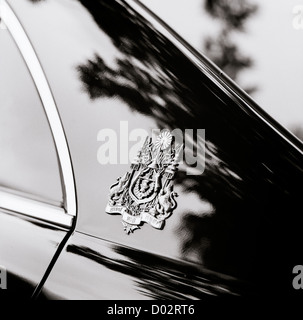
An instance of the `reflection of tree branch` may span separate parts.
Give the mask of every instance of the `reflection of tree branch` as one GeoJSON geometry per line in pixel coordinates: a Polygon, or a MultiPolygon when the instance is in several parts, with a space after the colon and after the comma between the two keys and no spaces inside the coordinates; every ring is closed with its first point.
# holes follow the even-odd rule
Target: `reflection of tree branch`
{"type": "MultiPolygon", "coordinates": [[[[181,247],[184,257],[190,259],[193,253],[206,266],[218,271],[249,278],[254,272],[254,267],[263,263],[268,266],[279,257],[273,239],[277,239],[276,231],[271,231],[271,237],[266,236],[266,230],[277,212],[283,212],[290,204],[285,192],[274,189],[284,181],[288,181],[285,177],[287,170],[284,155],[275,152],[275,163],[271,162],[271,148],[276,148],[263,143],[273,135],[251,117],[245,116],[226,96],[219,99],[216,94],[221,94],[216,88],[210,89],[211,85],[203,74],[173,46],[146,22],[132,12],[130,8],[117,2],[110,5],[105,0],[81,1],[91,14],[100,27],[110,38],[116,49],[114,66],[110,66],[97,54],[87,61],[78,66],[77,71],[85,90],[92,99],[107,97],[115,97],[126,103],[132,111],[138,112],[154,119],[159,127],[168,129],[205,128],[207,133],[206,148],[206,170],[202,176],[188,176],[180,170],[175,181],[187,192],[193,192],[202,200],[208,202],[215,209],[210,213],[200,212],[196,213],[190,212],[186,213],[178,232],[182,240],[181,247]],[[258,252],[262,260],[252,260],[258,252]],[[268,171],[267,164],[271,167],[268,171]]],[[[239,61],[239,52],[226,39],[226,47],[231,49],[239,61]]],[[[291,185],[284,185],[283,190],[296,189],[291,185]]],[[[238,69],[242,63],[233,62],[238,69]]],[[[249,60],[244,60],[248,65],[249,60]]]]}
{"type": "Polygon", "coordinates": [[[205,42],[205,47],[208,53],[212,58],[213,62],[214,62],[233,79],[237,77],[238,72],[245,68],[249,68],[252,64],[252,59],[245,57],[239,52],[239,48],[230,40],[226,31],[227,30],[223,30],[216,39],[208,37],[205,42]]]}
{"type": "MultiPolygon", "coordinates": [[[[205,7],[208,13],[212,16],[220,20],[221,24],[221,31],[214,37],[208,37],[204,42],[204,51],[209,58],[234,80],[237,80],[239,73],[243,70],[252,67],[252,58],[245,56],[241,53],[239,48],[231,39],[233,32],[238,31],[243,32],[245,29],[245,24],[248,18],[257,12],[257,6],[251,4],[246,0],[237,0],[233,1],[225,0],[206,0],[205,7]]],[[[247,93],[253,93],[256,89],[256,87],[246,88],[247,93]]]]}
{"type": "Polygon", "coordinates": [[[211,273],[206,270],[196,268],[192,265],[183,263],[153,255],[145,252],[139,251],[124,247],[114,246],[113,250],[120,255],[120,259],[113,259],[103,255],[87,247],[72,245],[67,246],[67,252],[79,255],[104,266],[109,269],[132,277],[137,286],[137,291],[150,298],[157,299],[186,299],[191,298],[202,299],[209,295],[222,296],[249,293],[249,289],[246,285],[237,283],[232,279],[225,279],[216,274],[211,273]]]}
{"type": "MultiPolygon", "coordinates": [[[[240,156],[249,167],[245,169],[236,168],[231,169],[226,163],[234,163],[227,158],[223,160],[227,155],[220,154],[219,142],[212,145],[210,141],[206,141],[206,170],[202,176],[187,176],[185,172],[179,171],[176,182],[187,192],[195,192],[201,199],[213,204],[214,210],[210,216],[190,214],[185,216],[178,232],[183,240],[181,249],[185,257],[190,257],[193,252],[198,252],[200,261],[210,268],[244,277],[252,271],[246,264],[251,261],[243,258],[243,252],[255,251],[255,240],[254,229],[258,220],[252,219],[257,208],[254,199],[258,190],[251,192],[254,187],[243,181],[240,177],[253,175],[261,169],[255,168],[256,164],[249,161],[249,154],[240,156]],[[245,233],[239,226],[246,226],[245,233]],[[247,207],[248,203],[252,205],[247,207]]],[[[164,85],[162,78],[155,71],[151,73],[139,66],[134,68],[130,61],[130,58],[126,55],[122,61],[120,57],[116,62],[116,69],[109,67],[99,56],[78,67],[78,72],[86,90],[92,99],[97,99],[103,97],[118,97],[127,104],[133,110],[152,117],[161,126],[174,128],[199,127],[200,119],[208,120],[207,108],[196,108],[187,104],[186,109],[182,99],[186,94],[176,92],[177,85],[170,84],[171,79],[165,80],[168,85],[164,85]],[[198,114],[202,115],[195,117],[191,116],[192,112],[198,114]],[[161,97],[161,103],[154,97],[161,97]]],[[[226,145],[231,143],[227,136],[220,136],[220,142],[226,145]]],[[[209,140],[218,141],[215,132],[209,132],[209,140]]],[[[234,149],[235,157],[240,158],[239,150],[234,149]]],[[[266,194],[260,194],[258,204],[266,194]]]]}
{"type": "Polygon", "coordinates": [[[244,30],[246,21],[249,17],[256,13],[257,9],[257,6],[250,3],[245,0],[232,0],[234,1],[226,0],[205,0],[205,6],[206,10],[214,17],[222,20],[227,28],[232,29],[236,29],[242,31],[244,30]]]}
{"type": "MultiPolygon", "coordinates": [[[[275,270],[274,275],[279,277],[279,272],[295,262],[293,251],[298,248],[300,227],[294,223],[300,214],[301,202],[302,162],[297,153],[292,149],[247,109],[243,110],[228,96],[213,83],[175,47],[146,21],[135,13],[123,1],[81,0],[102,32],[108,36],[114,46],[113,54],[114,66],[106,63],[101,52],[94,54],[89,60],[81,62],[76,69],[85,91],[92,100],[107,97],[120,99],[134,112],[138,112],[156,121],[158,127],[172,129],[206,129],[206,170],[202,176],[189,176],[180,170],[175,181],[186,192],[195,194],[201,200],[210,204],[213,209],[209,212],[204,212],[199,206],[184,213],[177,233],[181,243],[180,248],[185,259],[190,259],[194,255],[205,266],[216,270],[263,283],[262,287],[278,286],[266,276],[275,270]],[[290,231],[285,240],[285,232],[290,231]]],[[[229,72],[236,78],[239,71],[249,67],[252,60],[243,56],[230,39],[230,33],[222,32],[219,45],[215,40],[208,40],[208,47],[225,69],[230,68],[229,72]],[[214,50],[218,44],[220,51],[214,50]]],[[[236,22],[231,23],[232,28],[238,30],[252,13],[248,14],[238,11],[236,22]]],[[[156,287],[151,288],[153,281],[165,281],[153,276],[140,285],[148,286],[155,298],[159,294],[156,287]]],[[[142,263],[139,259],[133,259],[127,272],[135,271],[134,261],[142,263]]],[[[112,263],[99,257],[101,263],[112,263]]],[[[114,268],[122,267],[115,262],[114,268]]],[[[168,297],[169,292],[164,292],[163,296],[168,297]]],[[[222,1],[217,3],[231,3],[222,1]]]]}

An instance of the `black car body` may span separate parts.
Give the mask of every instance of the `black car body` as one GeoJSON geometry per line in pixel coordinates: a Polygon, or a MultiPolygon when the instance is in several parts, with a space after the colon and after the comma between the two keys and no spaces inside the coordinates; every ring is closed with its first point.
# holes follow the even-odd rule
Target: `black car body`
{"type": "MultiPolygon", "coordinates": [[[[302,251],[302,204],[303,152],[302,143],[272,119],[249,97],[208,60],[196,52],[163,23],[137,1],[73,0],[8,0],[2,3],[1,17],[4,23],[0,32],[0,246],[0,264],[7,272],[7,289],[0,292],[5,298],[90,299],[201,299],[208,296],[281,296],[295,293],[292,283],[294,266],[303,263],[299,258],[302,251]],[[147,224],[129,235],[124,232],[120,216],[105,214],[110,186],[128,170],[130,165],[117,154],[116,163],[100,163],[98,153],[105,140],[100,132],[105,128],[121,132],[116,148],[139,141],[139,137],[131,137],[132,130],[143,128],[149,132],[154,128],[184,131],[205,129],[204,153],[205,171],[188,175],[186,169],[195,169],[194,164],[180,167],[175,182],[175,189],[179,195],[177,207],[162,231],[147,224]]],[[[198,141],[194,135],[192,145],[197,149],[198,141]]]]}

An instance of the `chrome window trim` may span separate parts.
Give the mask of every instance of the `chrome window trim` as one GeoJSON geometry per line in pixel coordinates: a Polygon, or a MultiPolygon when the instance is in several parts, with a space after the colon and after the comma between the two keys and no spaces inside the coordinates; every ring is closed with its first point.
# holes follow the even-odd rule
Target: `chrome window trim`
{"type": "Polygon", "coordinates": [[[20,196],[16,195],[0,190],[0,208],[13,212],[19,213],[26,216],[33,217],[40,220],[47,222],[55,223],[57,225],[70,228],[72,225],[73,217],[65,213],[64,209],[59,207],[43,203],[39,201],[33,200],[20,196]]]}
{"type": "Polygon", "coordinates": [[[58,155],[62,176],[62,180],[64,195],[64,204],[65,210],[27,199],[23,197],[9,195],[0,191],[0,206],[8,209],[14,211],[19,208],[21,213],[28,215],[22,207],[29,209],[32,217],[52,222],[71,226],[71,217],[75,217],[77,212],[76,191],[74,176],[70,154],[65,134],[55,101],[42,67],[33,47],[24,29],[13,11],[5,0],[0,0],[0,12],[2,21],[9,31],[18,47],[32,77],[38,92],[48,119],[58,155]],[[43,207],[46,211],[45,215],[41,214],[43,207]],[[5,199],[1,199],[2,195],[5,199]]]}

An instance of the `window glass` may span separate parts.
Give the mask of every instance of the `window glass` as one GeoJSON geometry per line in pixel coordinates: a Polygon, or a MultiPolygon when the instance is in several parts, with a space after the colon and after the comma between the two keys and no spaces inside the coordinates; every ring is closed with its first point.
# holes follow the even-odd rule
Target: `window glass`
{"type": "Polygon", "coordinates": [[[21,55],[8,30],[0,29],[0,87],[0,187],[15,192],[25,194],[28,198],[38,199],[52,204],[61,205],[63,201],[62,190],[60,178],[60,172],[54,143],[48,122],[39,96],[29,72],[21,55]]]}

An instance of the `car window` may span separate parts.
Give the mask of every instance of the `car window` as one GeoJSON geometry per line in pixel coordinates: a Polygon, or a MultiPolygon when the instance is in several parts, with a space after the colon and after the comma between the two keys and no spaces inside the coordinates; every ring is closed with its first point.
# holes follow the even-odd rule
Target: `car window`
{"type": "Polygon", "coordinates": [[[63,197],[60,174],[56,151],[50,128],[38,93],[24,61],[15,43],[7,29],[1,27],[0,32],[0,86],[0,187],[14,193],[22,194],[31,199],[37,199],[51,204],[60,205],[63,203],[63,197]]]}

